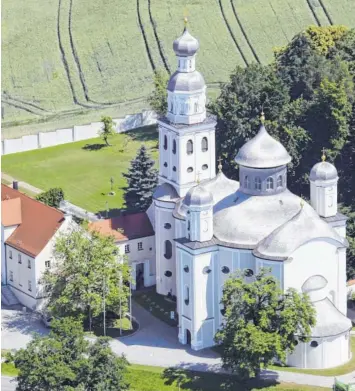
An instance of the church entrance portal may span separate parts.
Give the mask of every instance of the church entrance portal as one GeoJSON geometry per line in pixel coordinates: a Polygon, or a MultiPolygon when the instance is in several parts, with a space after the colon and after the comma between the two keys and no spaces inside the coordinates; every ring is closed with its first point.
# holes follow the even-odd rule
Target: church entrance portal
{"type": "Polygon", "coordinates": [[[190,330],[186,329],[186,343],[191,346],[191,335],[190,330]]]}
{"type": "Polygon", "coordinates": [[[140,289],[144,288],[144,263],[140,263],[136,265],[136,290],[140,290],[140,289]]]}

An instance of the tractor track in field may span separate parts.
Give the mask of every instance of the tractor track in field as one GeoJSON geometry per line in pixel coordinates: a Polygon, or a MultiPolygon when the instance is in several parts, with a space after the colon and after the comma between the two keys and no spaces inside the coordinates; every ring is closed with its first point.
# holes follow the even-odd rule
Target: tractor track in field
{"type": "Polygon", "coordinates": [[[234,42],[236,47],[240,54],[246,66],[249,66],[249,64],[244,54],[235,37],[225,15],[224,9],[222,4],[222,0],[218,0],[221,13],[224,20],[226,26],[230,34],[230,35],[234,42]]]}
{"type": "Polygon", "coordinates": [[[148,42],[144,27],[143,23],[142,22],[140,11],[140,0],[137,0],[136,4],[137,6],[137,14],[138,22],[142,35],[145,46],[146,52],[153,71],[154,72],[156,71],[156,67],[150,51],[148,42]]]}
{"type": "Polygon", "coordinates": [[[61,12],[62,0],[58,0],[57,22],[57,34],[59,49],[60,50],[62,63],[66,74],[69,86],[72,96],[74,104],[81,106],[85,108],[91,108],[91,106],[81,103],[79,101],[76,94],[75,90],[70,73],[69,65],[66,56],[61,36],[60,27],[61,12]]]}
{"type": "Polygon", "coordinates": [[[327,10],[323,2],[323,0],[318,0],[320,4],[322,9],[326,16],[331,26],[332,25],[334,24],[332,19],[327,10]]]}
{"type": "Polygon", "coordinates": [[[6,104],[10,106],[12,106],[18,109],[23,110],[32,114],[39,116],[43,116],[45,114],[41,114],[30,109],[20,104],[8,101],[6,98],[2,97],[2,103],[6,104]]]}
{"type": "Polygon", "coordinates": [[[151,10],[151,0],[148,0],[148,9],[150,21],[153,29],[154,34],[158,47],[159,52],[165,68],[169,75],[171,74],[171,72],[169,64],[164,52],[163,47],[159,38],[156,26],[156,23],[153,18],[151,10]]]}
{"type": "Polygon", "coordinates": [[[43,108],[31,102],[28,102],[18,98],[15,98],[9,95],[8,93],[4,92],[2,95],[3,98],[25,105],[29,106],[35,109],[37,109],[46,113],[51,113],[51,111],[43,108]]]}
{"type": "Polygon", "coordinates": [[[249,39],[245,31],[237,12],[233,0],[230,0],[231,5],[233,10],[234,15],[238,24],[247,43],[251,50],[256,61],[260,64],[261,62],[249,39]]]}
{"type": "Polygon", "coordinates": [[[321,24],[316,14],[312,4],[311,5],[311,0],[306,0],[306,1],[311,12],[316,22],[319,27],[321,26],[321,24]]]}

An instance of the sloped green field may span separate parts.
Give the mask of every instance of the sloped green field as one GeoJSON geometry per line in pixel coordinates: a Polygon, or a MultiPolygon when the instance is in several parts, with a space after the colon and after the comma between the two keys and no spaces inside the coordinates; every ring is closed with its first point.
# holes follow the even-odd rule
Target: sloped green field
{"type": "Polygon", "coordinates": [[[218,83],[227,81],[229,75],[236,65],[247,66],[253,62],[269,63],[273,57],[273,48],[286,44],[292,37],[310,24],[321,25],[344,24],[350,27],[355,26],[355,0],[100,0],[4,0],[2,4],[2,118],[6,133],[6,137],[18,135],[18,130],[28,125],[34,133],[38,122],[41,131],[84,122],[79,118],[89,118],[88,113],[95,113],[97,121],[102,113],[119,116],[147,107],[146,98],[151,90],[154,70],[163,68],[172,73],[177,66],[171,42],[182,32],[184,9],[189,15],[190,31],[200,40],[201,48],[198,55],[198,68],[204,75],[212,96],[218,92],[218,83]]]}

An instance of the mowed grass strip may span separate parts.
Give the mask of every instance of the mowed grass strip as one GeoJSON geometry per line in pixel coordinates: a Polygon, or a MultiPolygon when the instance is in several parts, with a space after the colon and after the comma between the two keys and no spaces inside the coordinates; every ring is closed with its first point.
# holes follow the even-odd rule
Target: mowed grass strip
{"type": "MultiPolygon", "coordinates": [[[[175,372],[174,368],[170,370],[164,376],[164,368],[158,367],[138,365],[129,365],[126,378],[130,385],[130,391],[178,391],[182,390],[187,391],[214,391],[218,390],[231,391],[235,390],[242,391],[254,391],[262,389],[272,391],[321,391],[328,390],[327,388],[311,386],[304,386],[296,384],[286,383],[282,383],[275,385],[268,385],[263,382],[259,381],[250,382],[250,386],[241,383],[232,376],[201,372],[191,371],[183,371],[184,380],[181,383],[181,388],[176,382],[175,377],[179,375],[181,371],[175,372]]],[[[17,376],[18,371],[13,364],[1,363],[1,374],[4,376],[17,376]]]]}
{"type": "Polygon", "coordinates": [[[31,184],[40,189],[45,190],[54,187],[60,187],[64,190],[66,199],[90,212],[106,211],[106,201],[109,209],[123,208],[123,187],[127,184],[122,173],[127,171],[131,161],[136,155],[137,150],[143,143],[150,151],[153,159],[157,161],[157,146],[158,134],[155,126],[141,128],[124,134],[118,134],[109,139],[112,146],[106,147],[100,138],[86,140],[32,151],[2,156],[2,171],[17,179],[31,184]],[[114,177],[114,196],[108,196],[110,189],[110,177],[114,177]],[[125,139],[130,139],[126,145],[125,139]]]}

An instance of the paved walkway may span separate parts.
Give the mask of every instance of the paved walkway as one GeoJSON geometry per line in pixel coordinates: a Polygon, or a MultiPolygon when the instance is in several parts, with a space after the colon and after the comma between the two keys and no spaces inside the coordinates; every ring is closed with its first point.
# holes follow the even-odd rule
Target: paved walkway
{"type": "MultiPolygon", "coordinates": [[[[112,340],[111,347],[116,354],[125,354],[129,362],[137,364],[167,367],[174,366],[194,370],[205,371],[224,372],[221,367],[221,361],[217,353],[209,349],[197,352],[180,344],[177,339],[177,329],[169,326],[153,316],[133,301],[133,314],[140,323],[140,330],[133,335],[125,338],[112,340]]],[[[34,331],[44,335],[48,333],[48,329],[43,326],[35,314],[6,309],[2,309],[2,331],[1,340],[3,349],[18,349],[25,346],[32,337],[34,331]]],[[[280,371],[267,370],[262,372],[262,377],[266,379],[273,379],[277,381],[327,387],[332,387],[335,377],[320,376],[280,371]]],[[[349,374],[337,377],[342,381],[349,383],[355,382],[355,371],[349,374]]]]}

